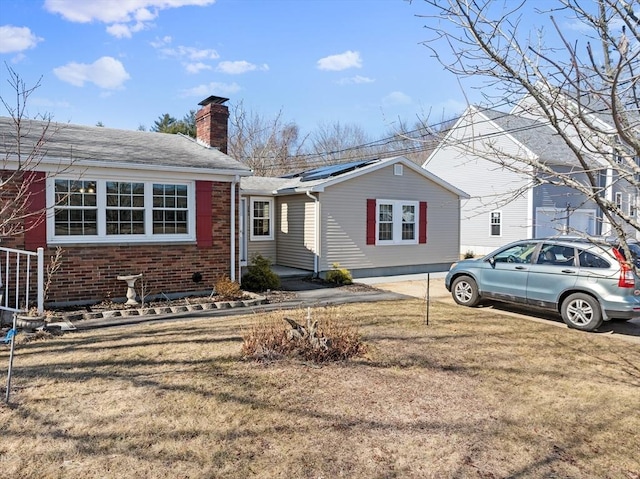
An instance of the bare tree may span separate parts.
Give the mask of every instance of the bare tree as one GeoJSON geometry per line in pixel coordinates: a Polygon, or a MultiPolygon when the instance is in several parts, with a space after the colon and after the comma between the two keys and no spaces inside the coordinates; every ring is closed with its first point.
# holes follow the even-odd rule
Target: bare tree
{"type": "Polygon", "coordinates": [[[230,113],[229,141],[228,154],[232,157],[253,169],[255,174],[259,176],[275,176],[287,173],[299,167],[302,149],[306,138],[301,139],[298,125],[292,122],[285,122],[281,110],[271,119],[266,118],[255,112],[246,110],[242,101],[232,106],[230,113]]]}
{"type": "Polygon", "coordinates": [[[541,20],[548,20],[552,31],[526,31],[521,27],[524,14],[531,21],[530,3],[499,2],[492,0],[425,0],[427,13],[421,16],[427,19],[426,28],[434,35],[424,42],[436,59],[450,72],[463,79],[483,80],[482,90],[489,105],[497,109],[505,106],[505,99],[521,99],[509,113],[541,123],[565,144],[571,167],[561,171],[539,158],[504,152],[496,141],[486,141],[479,152],[476,143],[463,143],[454,135],[447,136],[454,146],[461,149],[470,148],[498,166],[528,175],[532,184],[547,184],[571,188],[598,206],[603,213],[603,222],[623,241],[628,233],[635,234],[640,230],[637,205],[640,174],[640,124],[638,87],[640,24],[633,10],[634,3],[621,0],[559,0],[539,4],[546,9],[532,12],[541,20]],[[569,29],[564,28],[558,17],[579,23],[581,35],[575,39],[569,38],[569,29]],[[631,199],[625,209],[613,191],[628,191],[631,199]]]}
{"type": "Polygon", "coordinates": [[[0,97],[2,104],[10,116],[0,119],[0,142],[2,142],[2,164],[0,168],[0,236],[5,238],[19,235],[39,225],[44,219],[44,208],[35,209],[32,204],[34,194],[42,193],[45,188],[44,179],[35,175],[34,171],[46,153],[46,142],[60,128],[46,115],[37,124],[38,132],[33,132],[34,125],[28,120],[26,107],[29,97],[40,85],[41,78],[33,86],[28,87],[17,72],[7,65],[8,82],[15,95],[15,105],[0,97]],[[26,144],[23,139],[28,135],[35,135],[38,139],[33,143],[26,144]]]}

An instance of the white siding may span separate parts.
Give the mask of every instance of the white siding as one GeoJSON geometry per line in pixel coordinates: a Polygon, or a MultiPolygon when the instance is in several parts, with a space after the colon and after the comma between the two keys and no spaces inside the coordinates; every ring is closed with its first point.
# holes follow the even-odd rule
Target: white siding
{"type": "Polygon", "coordinates": [[[526,175],[513,172],[481,157],[479,153],[474,153],[472,146],[480,150],[489,148],[515,154],[522,151],[520,146],[513,141],[485,117],[476,112],[461,121],[461,123],[433,154],[424,166],[429,171],[470,195],[470,198],[461,202],[460,253],[471,250],[476,254],[485,254],[506,243],[528,237],[531,233],[530,190],[526,187],[528,180],[526,175]],[[490,212],[498,209],[502,214],[502,236],[491,236],[491,225],[490,212]],[[479,141],[473,143],[471,138],[486,138],[484,146],[479,141]]]}
{"type": "Polygon", "coordinates": [[[393,164],[380,169],[326,188],[325,192],[320,194],[322,231],[320,271],[330,270],[334,262],[352,270],[364,268],[388,268],[392,267],[449,263],[458,260],[459,201],[456,195],[406,167],[402,176],[394,175],[393,164]],[[427,244],[379,246],[366,244],[366,223],[367,199],[426,201],[428,205],[427,218],[427,244]]]}

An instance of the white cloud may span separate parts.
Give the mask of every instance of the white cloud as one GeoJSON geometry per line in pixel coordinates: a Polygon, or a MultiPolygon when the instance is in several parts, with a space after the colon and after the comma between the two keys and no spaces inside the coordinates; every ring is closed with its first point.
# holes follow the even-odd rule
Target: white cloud
{"type": "Polygon", "coordinates": [[[268,65],[264,64],[261,66],[256,65],[246,61],[222,61],[217,65],[216,71],[228,74],[240,74],[245,73],[250,71],[259,70],[266,71],[269,69],[268,65]]]}
{"type": "Polygon", "coordinates": [[[220,57],[216,50],[210,49],[198,49],[193,47],[179,46],[175,48],[159,48],[160,53],[168,57],[176,58],[181,60],[198,61],[216,59],[220,57]]]}
{"type": "Polygon", "coordinates": [[[213,68],[209,65],[205,64],[201,62],[197,62],[195,63],[186,63],[185,67],[188,73],[193,74],[199,73],[201,71],[206,70],[210,70],[213,68]]]}
{"type": "Polygon", "coordinates": [[[347,78],[343,78],[337,81],[337,83],[343,85],[352,84],[356,84],[371,83],[375,81],[374,79],[368,77],[364,77],[359,75],[355,75],[357,76],[347,78]]]}
{"type": "Polygon", "coordinates": [[[351,68],[362,68],[362,60],[359,52],[349,50],[341,54],[332,55],[322,58],[317,61],[317,68],[321,70],[336,71],[340,71],[351,68]]]}
{"type": "Polygon", "coordinates": [[[406,105],[412,103],[411,97],[402,92],[398,91],[394,91],[389,94],[383,98],[383,104],[388,106],[393,105],[406,105]]]}
{"type": "Polygon", "coordinates": [[[188,97],[194,96],[203,98],[212,95],[218,95],[229,96],[241,90],[241,87],[235,82],[230,84],[217,82],[211,82],[211,83],[200,85],[183,91],[181,96],[188,97]]]}
{"type": "Polygon", "coordinates": [[[169,45],[172,41],[172,37],[170,36],[165,36],[161,38],[158,38],[154,41],[149,44],[154,48],[159,49],[165,46],[165,45],[169,45]]]}
{"type": "Polygon", "coordinates": [[[78,23],[102,22],[108,25],[107,32],[119,38],[128,37],[133,33],[148,27],[150,23],[156,18],[161,10],[186,6],[205,6],[213,4],[216,0],[102,0],[98,1],[74,0],[45,0],[44,8],[49,12],[61,15],[66,20],[78,23]]]}
{"type": "Polygon", "coordinates": [[[44,39],[36,36],[28,27],[18,27],[10,25],[0,26],[0,53],[5,53],[20,52],[33,48],[40,42],[44,39]]]}
{"type": "Polygon", "coordinates": [[[76,86],[82,87],[86,82],[94,84],[101,88],[110,90],[122,88],[124,82],[131,78],[121,62],[111,57],[102,57],[91,64],[71,63],[54,69],[54,74],[61,80],[76,86]]]}

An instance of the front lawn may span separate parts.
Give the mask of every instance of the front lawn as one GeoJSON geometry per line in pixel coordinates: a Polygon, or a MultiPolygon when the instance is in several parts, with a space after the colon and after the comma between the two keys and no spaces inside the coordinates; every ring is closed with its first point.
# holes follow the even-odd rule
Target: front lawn
{"type": "MultiPolygon", "coordinates": [[[[281,477],[416,478],[481,477],[640,478],[640,346],[607,335],[579,332],[499,314],[487,309],[475,310],[436,302],[431,305],[429,326],[424,325],[424,304],[419,299],[339,306],[345,317],[354,318],[368,347],[367,357],[346,362],[319,365],[291,360],[262,363],[241,360],[242,334],[264,317],[260,314],[87,331],[17,345],[11,405],[0,404],[0,467],[4,478],[214,478],[281,477]]],[[[0,347],[0,389],[4,390],[9,347],[0,347]]]]}

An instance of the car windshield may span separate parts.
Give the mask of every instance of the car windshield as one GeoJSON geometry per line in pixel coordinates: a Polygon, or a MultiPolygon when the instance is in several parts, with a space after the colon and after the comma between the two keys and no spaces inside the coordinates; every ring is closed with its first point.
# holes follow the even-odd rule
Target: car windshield
{"type": "Polygon", "coordinates": [[[519,244],[513,245],[499,252],[493,256],[493,260],[498,263],[506,262],[511,263],[530,263],[533,252],[537,244],[535,243],[523,243],[519,244]]]}

